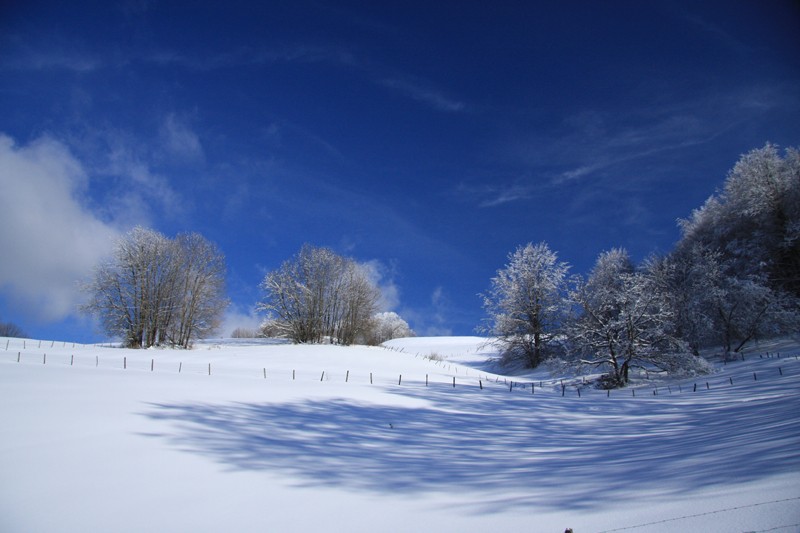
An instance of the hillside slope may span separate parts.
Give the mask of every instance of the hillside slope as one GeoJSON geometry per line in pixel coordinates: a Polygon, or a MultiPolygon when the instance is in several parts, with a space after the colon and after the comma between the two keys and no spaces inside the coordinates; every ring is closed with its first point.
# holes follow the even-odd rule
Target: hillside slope
{"type": "Polygon", "coordinates": [[[782,356],[753,353],[701,380],[650,384],[613,392],[561,387],[558,375],[537,381],[491,373],[491,347],[480,338],[396,339],[385,348],[312,346],[222,341],[200,344],[193,350],[134,350],[17,339],[0,340],[0,531],[305,531],[322,528],[337,531],[475,531],[517,529],[560,532],[571,526],[576,533],[607,531],[800,531],[800,370],[797,345],[781,346],[782,356]]]}

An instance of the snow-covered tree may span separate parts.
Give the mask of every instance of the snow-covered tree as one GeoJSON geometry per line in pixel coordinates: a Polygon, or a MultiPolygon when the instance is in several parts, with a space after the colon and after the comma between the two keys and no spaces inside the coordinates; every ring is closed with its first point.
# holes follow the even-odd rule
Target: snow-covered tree
{"type": "Polygon", "coordinates": [[[326,340],[343,344],[351,344],[367,336],[371,317],[376,311],[380,293],[367,270],[353,260],[339,256],[330,249],[304,245],[298,254],[283,263],[280,268],[267,274],[260,285],[266,296],[258,307],[269,314],[281,335],[299,343],[320,343],[326,340]]]}
{"type": "Polygon", "coordinates": [[[370,333],[367,339],[367,344],[373,345],[377,345],[392,339],[399,338],[411,337],[415,336],[414,331],[410,328],[408,323],[395,312],[383,312],[375,314],[372,318],[370,333]]]}
{"type": "MultiPolygon", "coordinates": [[[[722,253],[696,245],[687,262],[691,278],[685,286],[679,287],[679,283],[672,283],[673,294],[682,292],[685,305],[682,318],[686,328],[690,323],[703,328],[695,333],[699,344],[707,345],[714,344],[721,346],[724,355],[738,352],[749,342],[756,339],[795,331],[800,324],[798,313],[798,301],[792,294],[771,288],[764,274],[737,275],[725,266],[722,253]]],[[[688,331],[683,329],[684,338],[691,341],[696,339],[687,335],[688,331]]]]}
{"type": "Polygon", "coordinates": [[[699,354],[701,349],[713,341],[712,334],[715,324],[714,318],[709,311],[708,288],[713,285],[720,275],[718,262],[714,254],[698,245],[683,249],[682,253],[674,252],[667,256],[651,260],[648,270],[658,279],[658,286],[662,291],[661,296],[672,312],[673,336],[684,341],[695,356],[699,354]]]}
{"type": "Polygon", "coordinates": [[[535,367],[552,354],[555,347],[554,341],[567,311],[566,296],[566,278],[569,267],[568,263],[558,261],[557,256],[545,242],[534,245],[530,243],[519,247],[508,256],[508,264],[492,278],[490,290],[481,295],[488,318],[481,331],[497,337],[505,358],[509,360],[521,359],[527,366],[535,367]]]}
{"type": "Polygon", "coordinates": [[[679,253],[685,248],[700,245],[719,254],[727,275],[741,278],[755,276],[765,279],[768,287],[800,296],[800,153],[795,149],[787,149],[785,157],[781,157],[775,145],[768,144],[763,148],[754,150],[742,156],[727,176],[722,191],[713,196],[700,208],[694,211],[688,219],[679,221],[683,235],[677,247],[679,253]]]}
{"type": "Polygon", "coordinates": [[[600,254],[592,271],[586,280],[578,279],[571,293],[571,299],[578,307],[577,314],[568,327],[570,343],[579,364],[603,368],[608,370],[602,384],[606,387],[619,387],[628,383],[630,369],[636,366],[652,370],[668,372],[701,368],[702,364],[672,335],[674,318],[670,308],[663,299],[664,287],[660,286],[660,277],[650,270],[636,269],[625,249],[614,249],[600,254]]]}
{"type": "Polygon", "coordinates": [[[668,259],[673,269],[672,291],[674,308],[677,314],[678,334],[697,350],[701,345],[717,344],[727,354],[738,351],[753,339],[797,331],[800,302],[800,153],[795,149],[787,149],[783,158],[775,145],[767,145],[742,156],[727,176],[723,188],[687,219],[679,221],[683,236],[668,259]]]}

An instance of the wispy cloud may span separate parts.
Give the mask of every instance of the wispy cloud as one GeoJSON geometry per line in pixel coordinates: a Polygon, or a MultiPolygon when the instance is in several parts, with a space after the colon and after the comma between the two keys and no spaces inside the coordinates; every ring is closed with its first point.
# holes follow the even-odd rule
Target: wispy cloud
{"type": "Polygon", "coordinates": [[[424,104],[435,110],[445,112],[461,112],[467,109],[466,104],[448,94],[428,81],[414,78],[359,56],[356,52],[345,46],[296,43],[257,48],[241,47],[232,51],[200,56],[195,56],[172,50],[158,50],[144,57],[143,60],[162,66],[178,66],[195,70],[213,70],[224,68],[247,66],[262,66],[275,63],[326,64],[352,69],[372,79],[376,84],[390,89],[404,96],[424,104]]]}
{"type": "Polygon", "coordinates": [[[449,324],[449,314],[450,300],[442,286],[437,286],[433,291],[430,298],[432,310],[427,323],[423,330],[424,334],[430,336],[447,336],[452,335],[452,330],[445,324],[449,324]]]}
{"type": "Polygon", "coordinates": [[[787,89],[766,91],[757,87],[731,88],[727,93],[709,95],[635,107],[623,112],[608,110],[589,110],[566,117],[561,126],[548,136],[534,135],[522,141],[514,139],[503,150],[510,163],[518,165],[525,171],[547,177],[552,185],[563,185],[606,175],[634,162],[642,163],[665,154],[707,144],[747,122],[756,115],[776,108],[787,99],[782,95],[787,89]]]}
{"type": "Polygon", "coordinates": [[[517,182],[504,184],[500,183],[476,185],[462,182],[456,187],[455,195],[469,202],[477,203],[478,207],[483,208],[491,208],[514,202],[527,200],[533,198],[539,188],[535,184],[529,183],[521,183],[517,182]]]}
{"type": "Polygon", "coordinates": [[[123,132],[111,132],[107,140],[110,144],[109,151],[94,155],[101,159],[95,171],[115,177],[118,183],[117,192],[111,200],[112,209],[121,206],[121,212],[127,212],[131,220],[148,216],[155,208],[165,217],[176,217],[184,214],[192,208],[191,201],[179,193],[168,178],[154,169],[153,162],[158,156],[156,147],[150,146],[123,132]]]}
{"type": "Polygon", "coordinates": [[[726,92],[670,100],[662,97],[655,103],[624,110],[588,109],[565,117],[557,128],[503,140],[490,155],[493,167],[499,169],[482,179],[461,182],[453,191],[455,196],[481,208],[490,208],[528,201],[571,187],[587,184],[602,185],[589,190],[594,195],[615,191],[619,194],[629,193],[643,187],[673,169],[669,155],[712,143],[722,135],[731,133],[758,115],[784,107],[798,105],[796,97],[790,95],[796,87],[780,85],[773,87],[744,86],[732,88],[726,92]]]}
{"type": "Polygon", "coordinates": [[[52,46],[52,43],[45,47],[32,46],[22,42],[18,39],[6,39],[5,47],[12,50],[3,54],[3,59],[0,59],[0,67],[4,70],[30,71],[57,70],[79,73],[87,73],[95,71],[106,65],[103,57],[95,54],[79,50],[70,44],[52,46]]]}
{"type": "Polygon", "coordinates": [[[739,39],[716,23],[710,21],[695,13],[692,13],[686,10],[681,10],[681,16],[692,25],[713,40],[729,50],[741,55],[748,55],[755,50],[752,46],[739,39]]]}
{"type": "Polygon", "coordinates": [[[429,85],[417,80],[404,79],[400,78],[381,79],[379,83],[384,86],[394,90],[414,100],[418,101],[427,105],[435,110],[445,112],[463,112],[466,108],[465,103],[448,96],[441,91],[429,85]]]}
{"type": "Polygon", "coordinates": [[[174,113],[170,113],[165,118],[161,126],[159,134],[165,151],[168,156],[186,162],[202,163],[205,159],[204,152],[199,137],[196,132],[192,129],[187,120],[180,118],[174,113]]]}
{"type": "Polygon", "coordinates": [[[178,67],[200,71],[209,71],[226,68],[241,67],[255,67],[278,63],[288,63],[311,64],[321,63],[358,68],[359,62],[353,52],[345,47],[337,45],[295,43],[255,47],[243,46],[230,50],[213,52],[208,54],[192,54],[172,49],[158,49],[142,54],[138,60],[164,67],[178,67]]]}

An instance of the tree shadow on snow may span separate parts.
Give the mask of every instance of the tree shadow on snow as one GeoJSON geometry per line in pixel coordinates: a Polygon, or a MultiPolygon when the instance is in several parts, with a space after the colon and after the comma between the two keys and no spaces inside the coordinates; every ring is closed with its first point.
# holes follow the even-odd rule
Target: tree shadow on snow
{"type": "Polygon", "coordinates": [[[800,470],[800,407],[797,396],[696,404],[633,400],[573,401],[567,407],[554,398],[526,397],[492,391],[460,391],[442,386],[417,391],[397,388],[396,393],[428,401],[427,408],[409,408],[360,403],[344,399],[277,404],[236,403],[222,404],[151,404],[145,416],[171,424],[169,430],[157,436],[184,450],[204,455],[235,470],[269,470],[293,477],[302,486],[342,487],[381,493],[443,491],[464,496],[464,502],[477,512],[491,512],[517,506],[542,505],[575,509],[599,507],[610,500],[635,495],[640,504],[642,490],[660,497],[689,493],[694,489],[722,486],[800,470]]]}

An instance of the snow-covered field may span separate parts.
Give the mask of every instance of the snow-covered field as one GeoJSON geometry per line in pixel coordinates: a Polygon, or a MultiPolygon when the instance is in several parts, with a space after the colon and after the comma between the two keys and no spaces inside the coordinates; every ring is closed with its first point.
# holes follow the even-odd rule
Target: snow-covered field
{"type": "Polygon", "coordinates": [[[220,341],[200,344],[190,351],[162,350],[136,351],[58,342],[0,338],[0,532],[179,531],[497,531],[562,532],[569,526],[577,533],[609,531],[670,532],[800,531],[800,365],[798,344],[762,345],[709,377],[673,382],[638,382],[636,387],[610,392],[561,386],[558,376],[500,376],[487,360],[493,349],[480,338],[421,338],[390,341],[387,348],[315,346],[220,341]]]}

